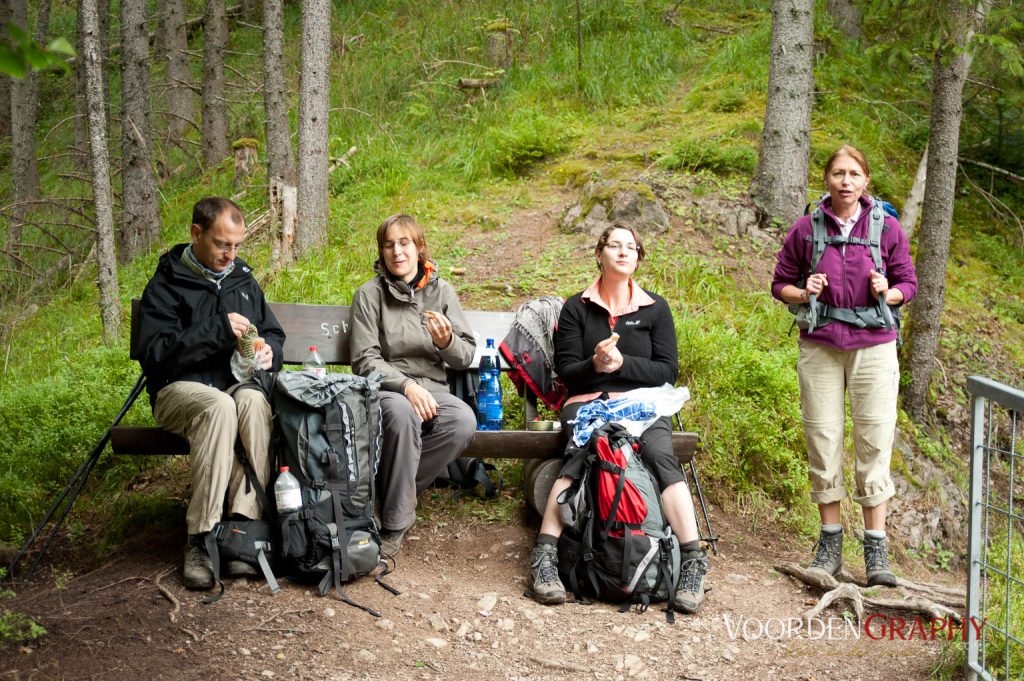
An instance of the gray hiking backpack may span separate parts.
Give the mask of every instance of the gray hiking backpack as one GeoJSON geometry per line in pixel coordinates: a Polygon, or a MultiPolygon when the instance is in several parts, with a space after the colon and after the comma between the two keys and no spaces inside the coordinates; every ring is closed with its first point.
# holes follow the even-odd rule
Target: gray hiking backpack
{"type": "MultiPolygon", "coordinates": [[[[809,332],[825,326],[833,321],[843,321],[860,328],[882,328],[899,330],[900,320],[899,306],[889,306],[880,294],[876,305],[850,308],[833,307],[818,301],[816,295],[811,295],[807,303],[788,305],[789,311],[795,315],[794,325],[809,332]]],[[[808,269],[797,285],[801,288],[805,287],[808,277],[815,272],[827,246],[861,245],[869,248],[876,272],[886,274],[881,255],[880,241],[882,233],[888,229],[883,222],[887,211],[884,207],[885,202],[874,200],[871,208],[867,239],[838,235],[828,235],[825,215],[819,204],[814,209],[812,215],[812,233],[807,239],[813,243],[812,254],[808,269]]]]}
{"type": "Polygon", "coordinates": [[[327,374],[323,379],[308,372],[286,372],[278,375],[274,388],[273,403],[277,419],[276,438],[279,465],[287,465],[301,485],[302,505],[298,510],[278,512],[276,521],[280,537],[276,545],[279,572],[298,580],[317,583],[320,595],[326,595],[333,586],[343,601],[379,616],[374,610],[352,602],[341,589],[341,584],[371,572],[380,566],[385,569],[377,577],[378,584],[397,594],[379,578],[388,572],[380,557],[380,538],[374,518],[375,485],[374,480],[381,452],[381,419],[378,376],[363,377],[347,374],[327,374]]]}

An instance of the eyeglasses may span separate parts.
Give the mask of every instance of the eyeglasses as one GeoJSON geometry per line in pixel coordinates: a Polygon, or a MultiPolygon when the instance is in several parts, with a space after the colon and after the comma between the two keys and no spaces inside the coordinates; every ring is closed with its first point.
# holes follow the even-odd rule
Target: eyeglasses
{"type": "Polygon", "coordinates": [[[384,241],[382,247],[384,251],[393,250],[396,246],[402,249],[404,249],[414,242],[411,239],[407,238],[403,238],[396,241],[384,241]]]}
{"type": "Polygon", "coordinates": [[[228,254],[237,252],[241,246],[241,243],[231,244],[218,241],[214,241],[213,244],[214,249],[224,254],[228,254]]]}
{"type": "Polygon", "coordinates": [[[638,253],[638,247],[636,243],[609,242],[605,244],[605,249],[616,250],[625,250],[630,253],[638,253]]]}

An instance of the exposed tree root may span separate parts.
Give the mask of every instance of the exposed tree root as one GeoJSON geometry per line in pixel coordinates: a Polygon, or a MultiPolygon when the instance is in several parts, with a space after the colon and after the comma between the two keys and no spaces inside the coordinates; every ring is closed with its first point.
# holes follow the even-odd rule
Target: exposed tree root
{"type": "Polygon", "coordinates": [[[857,616],[859,625],[864,621],[865,608],[920,614],[932,619],[949,619],[961,624],[961,613],[965,607],[966,595],[963,590],[939,585],[911,582],[899,578],[897,587],[869,587],[856,583],[845,571],[841,576],[842,582],[820,570],[809,570],[791,562],[787,562],[775,566],[774,570],[792,577],[825,593],[814,606],[803,614],[805,622],[817,617],[834,603],[847,602],[852,606],[857,616]],[[877,595],[881,589],[888,593],[896,593],[898,597],[881,597],[877,595]]]}

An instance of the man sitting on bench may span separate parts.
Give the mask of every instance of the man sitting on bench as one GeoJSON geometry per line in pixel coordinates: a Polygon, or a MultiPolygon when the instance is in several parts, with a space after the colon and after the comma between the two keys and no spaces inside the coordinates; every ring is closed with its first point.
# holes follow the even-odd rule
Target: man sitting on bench
{"type": "MultiPolygon", "coordinates": [[[[279,370],[286,335],[269,307],[249,266],[235,255],[245,236],[245,222],[239,207],[227,198],[210,197],[199,200],[193,208],[190,244],[178,244],[163,255],[142,296],[139,311],[140,364],[146,376],[154,418],[160,426],[189,440],[191,455],[191,498],[187,511],[188,538],[182,580],[188,589],[211,589],[214,584],[212,564],[204,546],[205,535],[225,515],[255,519],[261,517],[261,505],[235,453],[236,435],[264,489],[271,473],[268,452],[271,429],[271,409],[263,392],[235,379],[231,365],[240,341],[252,325],[265,342],[254,357],[257,368],[279,370]]],[[[229,561],[225,566],[228,576],[254,575],[256,570],[242,561],[229,561]]]]}

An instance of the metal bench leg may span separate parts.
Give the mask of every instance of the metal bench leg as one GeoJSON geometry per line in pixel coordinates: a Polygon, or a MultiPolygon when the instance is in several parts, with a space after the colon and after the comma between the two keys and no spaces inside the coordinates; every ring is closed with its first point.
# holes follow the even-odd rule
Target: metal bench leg
{"type": "Polygon", "coordinates": [[[145,387],[145,376],[141,373],[135,385],[115,419],[85,460],[79,467],[63,492],[59,494],[42,520],[36,527],[8,568],[5,578],[11,577],[16,567],[42,532],[43,528],[49,523],[62,503],[67,502],[54,524],[40,552],[22,579],[26,581],[30,578],[47,552],[63,521],[71,509],[110,438],[112,429],[117,426],[134,403],[145,387]]]}
{"type": "MultiPolygon", "coordinates": [[[[693,459],[688,462],[690,478],[692,478],[693,486],[697,493],[697,499],[700,504],[701,515],[703,516],[706,532],[701,529],[699,519],[697,523],[700,539],[710,544],[712,551],[715,556],[719,555],[717,544],[719,538],[714,532],[711,525],[706,502],[701,488],[693,459]]],[[[675,416],[676,423],[680,431],[684,431],[682,420],[678,412],[675,416]]],[[[687,475],[684,468],[684,476],[687,475]]]]}

